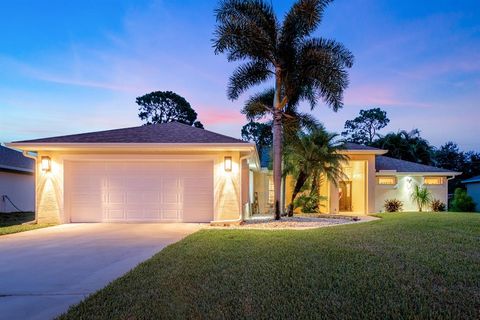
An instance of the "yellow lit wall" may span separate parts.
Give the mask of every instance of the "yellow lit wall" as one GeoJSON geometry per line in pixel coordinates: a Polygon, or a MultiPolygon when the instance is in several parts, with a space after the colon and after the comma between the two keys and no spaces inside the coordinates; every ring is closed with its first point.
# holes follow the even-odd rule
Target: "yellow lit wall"
{"type": "MultiPolygon", "coordinates": [[[[64,168],[63,164],[65,159],[90,159],[94,156],[95,160],[122,159],[134,159],[138,160],[154,158],[160,160],[165,157],[170,158],[174,157],[179,159],[186,158],[190,159],[197,157],[200,159],[207,157],[214,159],[214,220],[234,220],[240,218],[241,208],[241,186],[240,188],[241,171],[239,163],[240,156],[240,152],[136,152],[133,154],[114,152],[94,152],[57,151],[55,152],[39,152],[38,156],[49,156],[51,159],[51,172],[43,172],[40,167],[40,160],[37,164],[36,189],[36,212],[37,218],[40,223],[66,223],[70,222],[69,214],[64,207],[64,168]],[[232,172],[225,172],[224,167],[224,156],[232,156],[232,172]]],[[[248,174],[246,178],[248,186],[248,174]]]]}

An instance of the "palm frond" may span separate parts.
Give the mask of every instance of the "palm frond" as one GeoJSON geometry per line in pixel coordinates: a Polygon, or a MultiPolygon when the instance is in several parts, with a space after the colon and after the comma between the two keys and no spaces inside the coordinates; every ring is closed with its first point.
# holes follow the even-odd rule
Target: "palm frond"
{"type": "Polygon", "coordinates": [[[232,61],[251,58],[272,60],[272,52],[274,51],[276,43],[277,23],[275,15],[272,6],[260,0],[227,0],[220,3],[219,7],[215,10],[217,25],[214,33],[213,46],[215,50],[215,54],[227,52],[228,61],[232,61]]]}
{"type": "Polygon", "coordinates": [[[268,68],[268,64],[264,61],[258,60],[254,60],[241,65],[234,71],[229,80],[229,85],[227,91],[228,97],[232,100],[236,100],[239,96],[241,94],[248,89],[253,86],[261,83],[266,80],[272,76],[272,74],[268,68]]]}
{"type": "Polygon", "coordinates": [[[343,107],[343,91],[347,88],[349,83],[347,69],[352,67],[353,63],[353,54],[341,44],[332,40],[318,39],[311,39],[304,42],[299,54],[297,83],[300,87],[305,88],[300,93],[303,97],[308,99],[311,105],[312,109],[316,106],[318,99],[322,99],[335,111],[343,107]]]}
{"type": "Polygon", "coordinates": [[[274,89],[270,88],[265,90],[250,97],[246,102],[241,112],[246,115],[247,119],[250,121],[255,121],[262,118],[272,111],[273,107],[274,93],[274,89]]]}
{"type": "Polygon", "coordinates": [[[309,35],[316,29],[321,22],[325,8],[332,0],[298,0],[292,7],[286,15],[281,30],[280,43],[290,43],[298,39],[300,39],[309,35]]]}

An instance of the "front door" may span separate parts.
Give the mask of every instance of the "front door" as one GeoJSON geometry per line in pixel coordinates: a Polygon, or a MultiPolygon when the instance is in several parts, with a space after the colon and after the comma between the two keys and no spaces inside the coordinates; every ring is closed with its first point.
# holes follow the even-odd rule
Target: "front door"
{"type": "Polygon", "coordinates": [[[339,211],[342,212],[351,212],[352,210],[352,182],[350,181],[341,181],[339,184],[339,211]]]}

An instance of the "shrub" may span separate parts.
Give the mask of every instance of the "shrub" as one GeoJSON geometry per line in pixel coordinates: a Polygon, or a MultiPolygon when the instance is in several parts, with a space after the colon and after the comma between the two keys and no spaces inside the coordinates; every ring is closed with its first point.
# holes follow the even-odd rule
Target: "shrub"
{"type": "Polygon", "coordinates": [[[297,197],[294,201],[294,207],[296,208],[301,207],[301,212],[304,213],[318,213],[319,211],[319,201],[324,197],[322,197],[315,193],[311,194],[303,194],[297,197]]]}
{"type": "Polygon", "coordinates": [[[466,190],[460,189],[462,188],[457,188],[454,193],[454,196],[452,200],[451,205],[450,211],[457,212],[471,212],[475,211],[476,205],[472,198],[467,194],[466,190]]]}
{"type": "Polygon", "coordinates": [[[435,199],[431,201],[431,208],[433,212],[439,212],[446,211],[446,204],[441,201],[437,199],[435,199]]]}
{"type": "Polygon", "coordinates": [[[403,202],[397,199],[387,199],[386,201],[385,199],[384,207],[386,212],[398,212],[402,210],[403,206],[403,202]]]}

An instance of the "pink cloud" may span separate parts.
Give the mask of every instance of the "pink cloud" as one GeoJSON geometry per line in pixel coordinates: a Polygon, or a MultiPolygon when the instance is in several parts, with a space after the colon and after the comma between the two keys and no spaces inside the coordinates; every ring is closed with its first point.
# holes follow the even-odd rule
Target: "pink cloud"
{"type": "Polygon", "coordinates": [[[199,115],[199,120],[203,123],[208,125],[227,124],[233,124],[237,125],[246,123],[246,119],[244,115],[240,113],[240,110],[236,110],[235,107],[219,109],[214,107],[208,106],[200,106],[197,111],[199,115]]]}
{"type": "Polygon", "coordinates": [[[345,93],[345,98],[344,100],[346,104],[368,106],[391,106],[414,107],[428,108],[432,105],[425,103],[413,101],[402,98],[395,88],[382,84],[366,84],[364,85],[358,85],[348,89],[345,93]]]}

